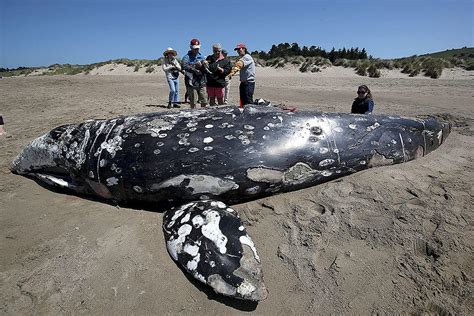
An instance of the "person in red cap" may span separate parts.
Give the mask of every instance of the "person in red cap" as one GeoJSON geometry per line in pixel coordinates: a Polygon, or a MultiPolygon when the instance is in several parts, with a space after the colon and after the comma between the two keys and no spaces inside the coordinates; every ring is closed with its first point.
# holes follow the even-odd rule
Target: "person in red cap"
{"type": "Polygon", "coordinates": [[[201,45],[199,39],[192,39],[190,43],[190,49],[186,55],[182,59],[182,65],[185,72],[185,82],[187,90],[191,108],[195,108],[196,102],[196,93],[198,101],[201,105],[201,107],[205,107],[207,104],[206,81],[204,62],[205,59],[199,50],[201,45]]]}
{"type": "Polygon", "coordinates": [[[239,88],[240,100],[240,106],[242,107],[247,104],[253,104],[253,98],[255,86],[255,63],[253,59],[249,53],[245,44],[239,43],[234,50],[239,54],[239,59],[235,63],[229,76],[230,78],[236,73],[240,71],[240,84],[239,88]]]}

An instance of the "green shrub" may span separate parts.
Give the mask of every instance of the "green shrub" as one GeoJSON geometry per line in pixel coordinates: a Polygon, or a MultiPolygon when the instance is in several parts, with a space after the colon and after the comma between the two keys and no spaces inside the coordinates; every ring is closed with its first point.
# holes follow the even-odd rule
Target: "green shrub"
{"type": "Polygon", "coordinates": [[[153,73],[154,72],[154,68],[151,66],[149,66],[146,70],[145,72],[148,73],[153,73]]]}
{"type": "Polygon", "coordinates": [[[376,66],[375,64],[371,64],[367,69],[367,74],[368,72],[369,77],[375,78],[379,78],[381,76],[381,72],[380,71],[376,66]]]}
{"type": "Polygon", "coordinates": [[[134,72],[138,72],[140,68],[140,64],[136,64],[138,65],[135,65],[134,72]]]}

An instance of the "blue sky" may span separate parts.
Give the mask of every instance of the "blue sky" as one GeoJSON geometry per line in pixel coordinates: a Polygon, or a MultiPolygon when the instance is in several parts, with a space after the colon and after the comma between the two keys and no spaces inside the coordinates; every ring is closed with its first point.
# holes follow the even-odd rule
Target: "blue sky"
{"type": "Polygon", "coordinates": [[[245,42],[250,50],[269,50],[273,44],[295,42],[302,46],[319,46],[327,50],[354,47],[365,48],[370,55],[379,58],[393,58],[440,51],[447,49],[473,46],[474,0],[369,0],[365,1],[335,0],[295,0],[289,1],[271,0],[215,1],[92,0],[0,0],[0,67],[45,66],[56,63],[86,64],[119,58],[142,59],[157,59],[168,46],[175,48],[181,56],[187,52],[190,39],[197,38],[201,40],[203,54],[210,54],[212,43],[219,42],[230,51],[239,42],[245,42]]]}

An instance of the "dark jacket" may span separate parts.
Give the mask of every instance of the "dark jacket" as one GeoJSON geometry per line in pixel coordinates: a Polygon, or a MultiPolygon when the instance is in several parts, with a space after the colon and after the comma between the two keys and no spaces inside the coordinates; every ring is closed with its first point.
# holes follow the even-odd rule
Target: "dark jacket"
{"type": "Polygon", "coordinates": [[[368,98],[362,99],[356,98],[352,104],[351,113],[358,114],[368,114],[372,112],[374,107],[374,103],[372,99],[368,98]]]}
{"type": "Polygon", "coordinates": [[[210,55],[206,59],[209,63],[208,68],[209,72],[206,73],[207,81],[207,86],[211,87],[224,88],[226,84],[225,77],[230,73],[232,66],[230,60],[226,58],[217,61],[214,55],[210,55]],[[217,69],[219,65],[224,71],[222,72],[217,69]]]}

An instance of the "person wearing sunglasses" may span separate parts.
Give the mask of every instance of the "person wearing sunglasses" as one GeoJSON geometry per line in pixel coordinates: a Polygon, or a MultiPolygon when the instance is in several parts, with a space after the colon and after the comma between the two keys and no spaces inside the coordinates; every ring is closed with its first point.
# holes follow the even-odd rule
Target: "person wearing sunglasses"
{"type": "Polygon", "coordinates": [[[352,104],[351,111],[351,113],[356,114],[371,114],[373,110],[374,106],[374,103],[370,89],[365,85],[361,85],[360,87],[359,85],[357,92],[357,96],[354,100],[352,104]]]}
{"type": "Polygon", "coordinates": [[[207,56],[206,61],[206,67],[208,71],[206,74],[207,78],[207,91],[209,99],[210,105],[212,106],[216,105],[216,98],[218,105],[223,105],[224,101],[226,81],[226,76],[230,73],[232,66],[230,60],[225,57],[222,53],[222,48],[221,44],[217,43],[212,46],[213,51],[212,55],[207,56]]]}

